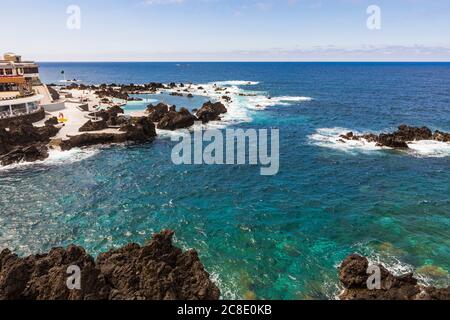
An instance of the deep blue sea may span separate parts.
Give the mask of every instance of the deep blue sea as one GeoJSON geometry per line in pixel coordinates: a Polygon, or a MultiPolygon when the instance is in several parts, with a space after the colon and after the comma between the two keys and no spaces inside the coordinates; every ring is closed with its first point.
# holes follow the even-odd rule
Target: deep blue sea
{"type": "MultiPolygon", "coordinates": [[[[450,63],[41,63],[41,76],[46,83],[57,82],[63,69],[68,77],[79,79],[86,83],[113,83],[181,82],[206,83],[220,81],[255,81],[255,85],[238,87],[262,96],[280,97],[275,104],[260,110],[245,106],[245,100],[239,102],[249,119],[229,125],[236,128],[278,128],[280,132],[280,173],[275,176],[260,176],[258,166],[174,166],[171,161],[172,148],[176,143],[165,137],[142,146],[114,146],[81,151],[51,162],[0,170],[0,248],[8,247],[22,255],[47,251],[53,246],[81,245],[94,254],[131,242],[144,243],[155,232],[168,228],[176,231],[176,244],[185,249],[195,247],[208,270],[218,282],[225,298],[290,299],[332,299],[339,291],[337,265],[350,253],[358,252],[385,263],[398,272],[414,270],[423,282],[450,286],[450,146],[419,144],[413,152],[399,152],[364,146],[345,146],[336,142],[336,135],[346,131],[370,132],[391,131],[401,124],[418,125],[450,132],[450,63]]],[[[192,107],[203,102],[199,97],[187,102],[192,107]]]]}

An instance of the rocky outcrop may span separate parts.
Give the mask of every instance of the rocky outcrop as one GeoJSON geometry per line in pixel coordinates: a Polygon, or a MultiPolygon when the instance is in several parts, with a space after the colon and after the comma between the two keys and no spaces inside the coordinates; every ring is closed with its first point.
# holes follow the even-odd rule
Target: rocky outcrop
{"type": "Polygon", "coordinates": [[[413,127],[405,125],[401,125],[395,133],[383,133],[378,135],[372,134],[356,135],[352,132],[340,136],[343,142],[350,140],[361,140],[363,139],[369,142],[375,142],[377,146],[381,146],[399,149],[408,149],[408,142],[424,140],[434,140],[444,142],[450,142],[450,134],[438,131],[434,133],[427,127],[413,127]]]}
{"type": "Polygon", "coordinates": [[[200,260],[196,251],[192,250],[185,252],[173,246],[172,242],[173,232],[165,231],[153,236],[152,240],[142,247],[136,244],[131,244],[119,249],[110,251],[99,255],[96,261],[80,247],[71,246],[66,249],[60,248],[54,248],[49,253],[21,258],[6,249],[0,253],[0,300],[217,300],[220,296],[220,292],[216,285],[211,281],[200,260]],[[70,290],[67,285],[68,276],[67,271],[70,266],[77,266],[81,270],[80,289],[70,290]]]}
{"type": "Polygon", "coordinates": [[[213,103],[209,101],[209,102],[205,103],[200,110],[198,110],[196,114],[199,120],[205,123],[212,121],[216,121],[220,120],[220,115],[223,114],[227,113],[227,109],[226,109],[225,105],[220,102],[213,103]]]}
{"type": "Polygon", "coordinates": [[[0,165],[9,165],[13,163],[25,161],[30,162],[39,160],[43,160],[48,157],[48,154],[46,145],[50,140],[51,137],[55,136],[60,129],[51,125],[47,125],[43,127],[35,127],[30,122],[24,121],[18,121],[11,123],[8,131],[4,128],[0,128],[0,165]]]}
{"type": "Polygon", "coordinates": [[[399,276],[395,276],[382,265],[377,265],[380,270],[380,289],[369,290],[367,283],[371,274],[368,273],[369,263],[368,259],[357,254],[353,254],[346,258],[341,265],[339,269],[339,278],[345,289],[340,295],[340,299],[345,300],[450,300],[450,287],[441,289],[430,287],[426,287],[419,285],[417,279],[413,278],[413,274],[407,274],[399,276]]]}
{"type": "Polygon", "coordinates": [[[11,150],[5,154],[0,156],[0,162],[2,166],[10,165],[15,163],[24,162],[34,162],[40,160],[45,160],[48,156],[48,150],[46,145],[41,143],[37,143],[32,145],[23,147],[16,147],[11,150]]]}
{"type": "Polygon", "coordinates": [[[71,149],[91,146],[96,145],[132,142],[141,142],[151,141],[157,135],[154,123],[150,121],[145,117],[134,118],[129,121],[120,128],[121,133],[86,133],[81,135],[73,136],[68,139],[61,142],[60,145],[61,150],[66,151],[71,149]]]}
{"type": "Polygon", "coordinates": [[[95,93],[98,97],[103,98],[114,98],[124,100],[128,100],[129,98],[129,94],[120,90],[116,90],[112,88],[107,87],[106,89],[96,91],[95,93]]]}
{"type": "Polygon", "coordinates": [[[433,140],[439,141],[442,142],[450,142],[450,133],[448,133],[442,132],[438,130],[433,134],[433,140]]]}
{"type": "Polygon", "coordinates": [[[96,121],[88,120],[83,126],[79,128],[79,132],[85,132],[98,131],[106,129],[108,126],[106,122],[107,121],[102,120],[96,121]]]}
{"type": "Polygon", "coordinates": [[[58,119],[57,117],[52,117],[50,118],[43,123],[47,126],[53,125],[57,125],[59,124],[58,119]]]}
{"type": "Polygon", "coordinates": [[[151,104],[147,106],[146,113],[148,113],[148,118],[153,122],[159,122],[169,111],[169,106],[163,103],[159,103],[159,104],[155,106],[151,104]]]}
{"type": "Polygon", "coordinates": [[[158,124],[158,129],[175,131],[174,130],[192,127],[197,119],[194,115],[192,115],[186,108],[181,108],[179,112],[171,110],[165,115],[163,117],[158,124]]]}
{"type": "Polygon", "coordinates": [[[113,106],[106,110],[103,110],[90,114],[91,117],[95,117],[103,121],[96,121],[90,120],[82,126],[79,130],[80,132],[84,132],[97,131],[105,129],[109,127],[116,127],[124,125],[129,121],[124,115],[124,110],[117,106],[113,106]]]}

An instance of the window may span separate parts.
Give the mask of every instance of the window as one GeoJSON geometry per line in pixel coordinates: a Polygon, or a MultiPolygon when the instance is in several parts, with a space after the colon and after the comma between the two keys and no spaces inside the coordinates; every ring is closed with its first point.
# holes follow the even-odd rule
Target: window
{"type": "Polygon", "coordinates": [[[39,73],[38,68],[36,67],[30,67],[28,68],[24,68],[23,70],[24,74],[35,74],[39,73]]]}

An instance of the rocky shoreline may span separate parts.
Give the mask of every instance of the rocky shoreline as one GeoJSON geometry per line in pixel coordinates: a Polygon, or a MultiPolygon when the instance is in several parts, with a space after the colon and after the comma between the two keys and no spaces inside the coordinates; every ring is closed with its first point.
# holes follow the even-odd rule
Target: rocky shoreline
{"type": "MultiPolygon", "coordinates": [[[[124,110],[116,105],[112,105],[108,110],[92,111],[87,113],[86,117],[90,119],[76,129],[77,133],[65,136],[63,139],[55,137],[65,124],[59,124],[57,117],[51,117],[46,120],[44,127],[37,127],[25,120],[12,122],[8,127],[0,128],[0,165],[7,166],[15,163],[41,161],[47,159],[49,149],[59,148],[63,151],[67,151],[73,148],[79,148],[97,145],[103,145],[128,142],[135,143],[143,143],[152,141],[157,135],[156,129],[173,131],[192,127],[197,121],[205,124],[211,121],[221,121],[221,115],[227,113],[227,107],[221,102],[207,102],[193,114],[185,108],[181,108],[177,111],[176,106],[171,106],[161,103],[155,106],[149,104],[143,116],[126,116],[124,110]]],[[[186,98],[193,97],[190,90],[191,85],[178,84],[172,83],[167,85],[160,83],[150,83],[143,85],[128,84],[130,85],[104,84],[97,86],[88,86],[80,84],[74,84],[64,89],[71,90],[89,90],[95,93],[96,97],[106,103],[111,103],[112,99],[122,99],[128,101],[136,100],[129,94],[144,93],[157,93],[164,90],[183,96],[187,93],[186,98]]],[[[225,96],[221,97],[225,103],[230,102],[231,98],[225,96]]]]}
{"type": "MultiPolygon", "coordinates": [[[[220,290],[205,270],[195,250],[184,251],[172,245],[173,231],[164,231],[153,236],[152,240],[143,246],[132,244],[101,254],[95,259],[81,247],[71,246],[67,248],[53,248],[48,254],[39,254],[21,258],[6,249],[0,253],[0,300],[219,300],[221,295],[220,290]],[[79,288],[68,288],[68,280],[72,274],[72,266],[77,266],[81,272],[79,288]]],[[[367,258],[353,253],[343,261],[339,268],[339,279],[344,289],[338,297],[341,300],[450,300],[450,287],[440,288],[420,285],[412,273],[396,276],[381,264],[371,265],[367,258]],[[380,288],[368,289],[368,281],[374,265],[380,270],[380,288]]]]}
{"type": "Polygon", "coordinates": [[[339,268],[339,277],[340,281],[344,287],[344,291],[340,294],[339,299],[344,300],[450,300],[450,287],[444,288],[427,287],[418,284],[418,280],[414,277],[412,273],[398,276],[394,275],[382,265],[376,265],[380,271],[380,288],[371,290],[368,288],[367,281],[372,273],[368,273],[369,263],[369,259],[356,254],[352,254],[344,260],[339,268]]]}
{"type": "Polygon", "coordinates": [[[60,248],[54,248],[47,254],[33,255],[22,259],[5,248],[0,254],[0,300],[219,300],[221,293],[204,268],[195,249],[184,252],[172,244],[173,231],[164,231],[153,236],[152,240],[142,247],[136,244],[131,244],[119,249],[110,251],[99,255],[96,260],[85,252],[83,248],[75,246],[71,246],[66,249],[60,248]],[[69,289],[67,281],[71,274],[67,269],[76,265],[81,270],[80,288],[69,289]]]}

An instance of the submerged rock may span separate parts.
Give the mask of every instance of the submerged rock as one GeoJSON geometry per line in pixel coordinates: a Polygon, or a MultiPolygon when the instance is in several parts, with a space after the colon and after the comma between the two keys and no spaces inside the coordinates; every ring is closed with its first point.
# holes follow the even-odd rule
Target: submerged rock
{"type": "Polygon", "coordinates": [[[142,247],[136,244],[131,244],[119,249],[110,251],[99,255],[96,261],[80,247],[71,246],[66,249],[60,248],[54,248],[48,254],[34,255],[24,258],[20,258],[7,249],[0,252],[0,300],[216,300],[220,298],[220,292],[217,286],[211,281],[210,276],[205,270],[195,250],[184,252],[172,245],[173,231],[164,231],[153,236],[152,240],[142,247]],[[71,266],[78,266],[81,271],[81,289],[69,290],[66,283],[68,278],[67,270],[71,266]]]}
{"type": "Polygon", "coordinates": [[[204,104],[201,109],[197,111],[196,115],[197,115],[198,119],[205,123],[212,121],[216,121],[220,120],[220,115],[223,114],[227,113],[227,109],[226,109],[225,105],[220,102],[213,103],[209,101],[204,104]]]}
{"type": "Polygon", "coordinates": [[[417,279],[414,278],[412,273],[399,276],[395,276],[382,265],[377,265],[380,270],[381,288],[370,290],[367,284],[370,274],[368,273],[369,263],[368,259],[357,254],[353,254],[346,258],[342,263],[339,269],[339,278],[345,289],[340,295],[340,299],[345,300],[446,300],[450,299],[450,287],[441,289],[433,287],[426,287],[419,285],[417,279]]]}

